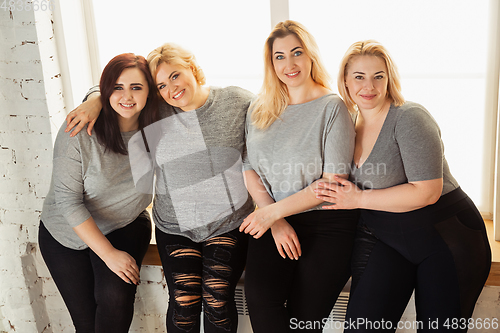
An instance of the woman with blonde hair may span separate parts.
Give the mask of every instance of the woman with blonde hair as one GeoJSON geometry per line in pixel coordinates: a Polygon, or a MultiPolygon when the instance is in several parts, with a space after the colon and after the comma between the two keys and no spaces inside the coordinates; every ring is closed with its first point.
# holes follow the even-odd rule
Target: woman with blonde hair
{"type": "MultiPolygon", "coordinates": [[[[137,187],[147,191],[151,187],[153,172],[156,176],[153,216],[156,227],[156,239],[169,291],[169,303],[166,320],[167,332],[200,332],[200,315],[203,310],[203,332],[237,332],[238,316],[234,297],[235,289],[245,266],[248,236],[237,229],[243,220],[254,208],[245,186],[242,172],[242,159],[245,149],[245,119],[247,110],[254,96],[250,92],[238,87],[217,88],[204,86],[205,77],[193,54],[177,45],[168,43],[157,48],[148,55],[148,63],[159,92],[163,99],[160,105],[160,121],[147,127],[129,143],[135,153],[131,163],[137,187]]],[[[96,106],[92,103],[84,108],[94,110],[96,106]]],[[[73,111],[68,120],[78,113],[73,111]]],[[[96,115],[91,115],[89,120],[95,119],[96,115]]],[[[69,125],[74,125],[78,119],[69,125]]]]}
{"type": "Polygon", "coordinates": [[[264,54],[265,74],[263,87],[257,99],[252,105],[247,116],[247,159],[245,163],[245,176],[249,192],[259,208],[245,219],[239,230],[251,234],[245,279],[245,289],[253,331],[257,333],[267,332],[278,333],[298,329],[309,332],[321,332],[337,298],[350,276],[350,261],[357,218],[357,211],[330,211],[320,210],[323,202],[317,199],[311,183],[319,179],[334,181],[334,175],[347,178],[354,147],[354,130],[352,120],[342,100],[330,90],[327,73],[320,59],[318,48],[312,35],[298,22],[285,21],[277,24],[266,41],[264,54]]]}
{"type": "Polygon", "coordinates": [[[356,144],[350,181],[336,178],[340,185],[320,182],[321,189],[316,190],[319,198],[334,204],[329,209],[361,209],[352,264],[353,279],[346,321],[358,323],[344,331],[374,332],[373,323],[385,323],[381,331],[394,332],[411,296],[414,291],[419,332],[454,330],[466,331],[477,299],[488,276],[491,263],[491,254],[483,219],[472,201],[462,190],[451,174],[446,159],[438,125],[427,110],[419,104],[405,101],[401,93],[398,72],[387,50],[379,42],[368,40],[354,43],[348,50],[342,60],[338,78],[338,88],[349,110],[356,113],[356,144]]]}

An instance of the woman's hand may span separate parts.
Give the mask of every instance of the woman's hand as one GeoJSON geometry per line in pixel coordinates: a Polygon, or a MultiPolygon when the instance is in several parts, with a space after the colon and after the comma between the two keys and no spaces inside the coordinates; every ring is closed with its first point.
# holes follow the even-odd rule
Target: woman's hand
{"type": "Polygon", "coordinates": [[[287,254],[290,259],[293,259],[297,260],[301,255],[301,249],[299,241],[295,231],[291,225],[284,219],[279,219],[272,225],[271,230],[277,249],[281,256],[286,259],[287,254]]]}
{"type": "Polygon", "coordinates": [[[117,275],[124,281],[128,283],[139,284],[139,269],[134,258],[126,252],[116,249],[104,235],[97,226],[93,218],[91,217],[75,227],[72,228],[78,236],[87,244],[92,251],[102,259],[109,269],[117,275]]]}
{"type": "Polygon", "coordinates": [[[96,93],[92,93],[85,102],[84,102],[75,109],[70,112],[66,117],[67,125],[65,132],[68,132],[75,127],[70,136],[72,137],[82,130],[83,127],[88,123],[87,133],[91,135],[92,130],[102,108],[102,104],[100,98],[100,94],[96,93]]]}
{"type": "Polygon", "coordinates": [[[251,235],[257,239],[261,237],[278,219],[275,215],[274,209],[275,204],[272,204],[265,207],[257,209],[245,218],[239,229],[240,232],[244,232],[251,235]]]}
{"type": "Polygon", "coordinates": [[[126,252],[118,250],[114,248],[114,249],[104,256],[101,257],[110,270],[120,277],[123,281],[137,285],[139,282],[139,269],[134,258],[126,252]]]}
{"type": "Polygon", "coordinates": [[[323,206],[323,209],[353,209],[361,207],[361,198],[364,190],[359,189],[356,185],[348,180],[335,176],[335,179],[339,184],[324,182],[318,182],[318,188],[313,191],[317,193],[317,198],[327,202],[334,203],[334,205],[323,206]]]}

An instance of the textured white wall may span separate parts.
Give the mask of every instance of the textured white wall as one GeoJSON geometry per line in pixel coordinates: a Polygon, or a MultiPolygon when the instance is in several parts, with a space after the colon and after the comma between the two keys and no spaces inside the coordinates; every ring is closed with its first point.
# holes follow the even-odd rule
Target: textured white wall
{"type": "MultiPolygon", "coordinates": [[[[0,275],[0,331],[9,332],[45,332],[49,322],[42,292],[42,282],[38,276],[34,256],[36,252],[38,218],[45,193],[48,189],[51,164],[51,135],[41,62],[34,13],[30,11],[11,12],[1,9],[0,14],[0,135],[0,275]]],[[[50,29],[50,20],[43,23],[50,29]]]]}

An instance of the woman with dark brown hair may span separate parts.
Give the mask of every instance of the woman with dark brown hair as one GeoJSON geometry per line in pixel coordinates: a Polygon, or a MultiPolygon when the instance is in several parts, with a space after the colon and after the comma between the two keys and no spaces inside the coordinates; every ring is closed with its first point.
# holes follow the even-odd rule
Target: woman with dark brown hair
{"type": "Polygon", "coordinates": [[[158,119],[154,85],[145,58],[129,53],[119,55],[112,59],[103,71],[100,83],[102,90],[102,114],[95,126],[97,136],[90,136],[84,131],[74,136],[64,132],[65,126],[60,129],[55,144],[51,187],[44,202],[39,229],[39,242],[42,255],[71,315],[76,332],[128,332],[133,316],[136,287],[139,281],[139,270],[151,237],[151,224],[149,215],[145,210],[152,200],[152,195],[141,193],[135,189],[126,145],[134,133],[158,119]]]}

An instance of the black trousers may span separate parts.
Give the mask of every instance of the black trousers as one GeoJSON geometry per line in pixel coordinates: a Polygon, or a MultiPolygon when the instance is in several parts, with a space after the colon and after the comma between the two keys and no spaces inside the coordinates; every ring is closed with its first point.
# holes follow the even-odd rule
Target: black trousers
{"type": "Polygon", "coordinates": [[[270,230],[259,239],[250,238],[245,279],[245,290],[253,332],[258,333],[277,333],[299,331],[322,332],[323,322],[329,315],[339,295],[350,276],[350,263],[358,215],[358,211],[354,210],[324,211],[314,210],[285,218],[292,226],[297,234],[302,248],[302,255],[298,260],[284,259],[279,254],[270,230]],[[309,325],[312,329],[304,330],[297,329],[309,325]]]}
{"type": "Polygon", "coordinates": [[[376,211],[362,211],[356,240],[352,266],[353,278],[345,332],[394,332],[398,325],[411,325],[399,321],[414,290],[417,319],[415,326],[418,332],[467,331],[467,319],[471,317],[478,297],[488,276],[491,263],[491,253],[483,220],[470,198],[459,188],[443,196],[435,204],[407,213],[392,213],[376,211]]]}
{"type": "Polygon", "coordinates": [[[225,332],[237,332],[238,322],[238,315],[234,296],[236,286],[244,269],[247,251],[248,235],[241,233],[237,229],[211,238],[198,244],[183,236],[167,234],[156,228],[156,240],[169,292],[169,302],[166,320],[167,333],[183,332],[200,332],[200,320],[202,309],[204,316],[203,328],[206,333],[225,332]]]}
{"type": "MultiPolygon", "coordinates": [[[[133,316],[136,286],[125,282],[107,267],[105,263],[90,249],[74,250],[63,246],[54,238],[40,221],[39,230],[39,244],[41,253],[55,283],[68,309],[77,333],[88,333],[92,332],[101,333],[124,333],[128,332],[133,316]]],[[[128,253],[135,259],[139,268],[148,248],[151,236],[151,223],[149,219],[140,215],[136,220],[123,228],[113,231],[106,236],[114,247],[128,253]]]]}

